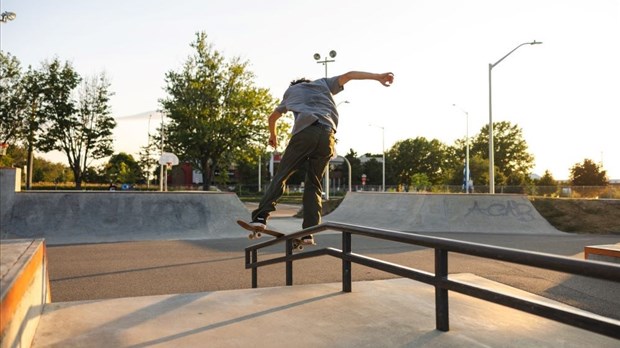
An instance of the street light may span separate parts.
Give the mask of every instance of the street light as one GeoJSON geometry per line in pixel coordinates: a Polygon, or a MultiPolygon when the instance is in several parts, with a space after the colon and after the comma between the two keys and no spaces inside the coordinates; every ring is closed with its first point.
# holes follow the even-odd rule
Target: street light
{"type": "Polygon", "coordinates": [[[470,174],[469,157],[469,146],[468,125],[468,112],[462,109],[455,104],[452,105],[457,108],[463,112],[466,116],[466,164],[465,168],[466,172],[465,179],[465,187],[466,193],[469,193],[470,174]]]}
{"type": "Polygon", "coordinates": [[[489,63],[488,75],[489,79],[489,193],[493,194],[495,193],[494,176],[494,153],[493,134],[492,111],[492,90],[491,85],[492,77],[492,68],[494,67],[519,48],[525,45],[529,45],[542,44],[542,42],[538,42],[536,40],[520,44],[496,62],[497,63],[491,64],[489,63]]]}
{"type": "MultiPolygon", "coordinates": [[[[329,77],[328,76],[328,72],[327,65],[329,63],[335,62],[335,58],[337,54],[336,50],[331,50],[328,55],[333,59],[329,59],[326,57],[321,62],[321,55],[318,53],[314,53],[313,57],[317,62],[319,64],[323,64],[325,67],[325,78],[329,77]]],[[[326,195],[324,199],[329,200],[330,196],[329,193],[330,189],[329,184],[329,161],[326,169],[325,180],[325,193],[326,195]]]]}
{"type": "Polygon", "coordinates": [[[318,64],[323,64],[325,67],[325,75],[326,79],[328,76],[327,67],[327,63],[335,62],[335,59],[332,59],[336,57],[337,53],[334,49],[329,52],[329,57],[333,58],[329,60],[326,56],[321,62],[321,57],[319,53],[315,53],[313,56],[315,60],[316,60],[318,64]]]}
{"type": "Polygon", "coordinates": [[[16,14],[13,12],[5,11],[0,14],[0,22],[5,23],[13,20],[16,18],[16,14]]]}
{"type": "Polygon", "coordinates": [[[382,130],[382,192],[385,192],[385,142],[385,138],[384,136],[385,132],[385,128],[386,127],[369,124],[369,126],[379,128],[382,130]]]}

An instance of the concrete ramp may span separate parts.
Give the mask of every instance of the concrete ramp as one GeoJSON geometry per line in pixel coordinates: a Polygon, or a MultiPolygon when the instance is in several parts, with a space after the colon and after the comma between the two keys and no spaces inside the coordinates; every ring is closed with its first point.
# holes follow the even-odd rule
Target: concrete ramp
{"type": "Polygon", "coordinates": [[[557,234],[564,233],[557,230],[542,217],[527,198],[521,195],[487,194],[430,194],[408,193],[375,193],[357,192],[348,194],[338,208],[328,215],[323,220],[410,232],[447,232],[557,234]]]}
{"type": "Polygon", "coordinates": [[[45,238],[47,244],[99,243],[104,242],[143,240],[200,239],[236,237],[242,236],[235,222],[239,218],[248,219],[250,214],[235,194],[210,192],[99,192],[49,191],[47,192],[16,192],[11,205],[7,210],[2,212],[2,220],[0,224],[2,238],[45,238]]]}

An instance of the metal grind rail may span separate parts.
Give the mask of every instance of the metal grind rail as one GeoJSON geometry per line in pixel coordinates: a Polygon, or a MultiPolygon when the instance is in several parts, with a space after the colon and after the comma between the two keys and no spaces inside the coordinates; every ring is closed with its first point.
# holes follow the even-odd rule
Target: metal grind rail
{"type": "Polygon", "coordinates": [[[448,275],[448,256],[450,252],[497,260],[598,279],[620,282],[620,266],[603,262],[579,260],[567,257],[461,241],[334,222],[328,222],[290,234],[280,239],[274,239],[250,246],[245,249],[246,269],[252,269],[252,288],[258,288],[258,268],[284,262],[287,286],[293,286],[293,261],[325,255],[329,255],[342,260],[342,292],[352,292],[351,264],[355,263],[435,286],[435,302],[436,330],[449,331],[449,314],[448,291],[452,291],[505,306],[610,337],[620,339],[620,321],[600,316],[558,308],[553,306],[519,298],[450,279],[448,275]],[[354,253],[352,249],[352,235],[358,235],[401,243],[433,248],[435,252],[434,274],[354,253]],[[342,250],[331,247],[293,254],[293,240],[309,234],[316,234],[328,230],[342,232],[342,250]],[[285,256],[258,261],[258,250],[283,242],[285,256]]]}

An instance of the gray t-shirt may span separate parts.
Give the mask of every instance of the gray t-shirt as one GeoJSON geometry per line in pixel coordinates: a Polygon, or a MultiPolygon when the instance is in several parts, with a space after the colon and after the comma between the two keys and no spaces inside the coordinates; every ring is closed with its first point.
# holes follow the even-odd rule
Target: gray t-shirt
{"type": "Polygon", "coordinates": [[[278,107],[276,107],[276,111],[283,113],[290,111],[294,114],[295,121],[292,133],[294,135],[312,124],[317,120],[321,123],[331,126],[335,132],[338,124],[338,112],[334,101],[333,96],[343,90],[343,86],[340,86],[338,82],[339,76],[327,78],[323,78],[307,83],[299,83],[288,88],[285,93],[282,101],[278,107]]]}

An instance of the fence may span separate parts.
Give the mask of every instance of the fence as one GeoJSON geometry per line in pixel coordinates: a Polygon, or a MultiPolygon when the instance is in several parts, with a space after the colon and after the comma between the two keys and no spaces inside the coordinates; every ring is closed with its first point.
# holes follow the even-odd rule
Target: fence
{"type": "MultiPolygon", "coordinates": [[[[533,196],[550,197],[579,198],[620,199],[620,185],[596,186],[571,186],[560,185],[556,186],[495,186],[495,193],[518,194],[533,196]]],[[[454,185],[442,185],[407,188],[401,186],[391,185],[386,185],[386,191],[391,192],[422,192],[445,193],[464,193],[462,186],[454,185]]],[[[238,185],[227,188],[234,191],[240,196],[251,196],[259,194],[257,185],[238,185]]],[[[353,185],[352,190],[357,192],[362,191],[373,191],[377,192],[382,191],[381,185],[353,185]]],[[[297,185],[287,185],[284,195],[295,195],[303,193],[303,186],[297,185]]],[[[348,190],[347,186],[338,186],[330,188],[330,195],[336,197],[345,195],[348,190]]],[[[473,193],[489,193],[489,187],[483,185],[474,187],[473,193]]],[[[266,190],[266,184],[262,191],[266,190]]]]}

